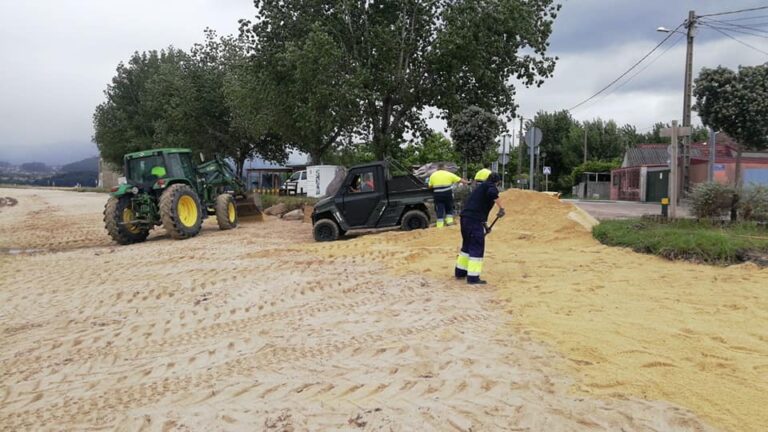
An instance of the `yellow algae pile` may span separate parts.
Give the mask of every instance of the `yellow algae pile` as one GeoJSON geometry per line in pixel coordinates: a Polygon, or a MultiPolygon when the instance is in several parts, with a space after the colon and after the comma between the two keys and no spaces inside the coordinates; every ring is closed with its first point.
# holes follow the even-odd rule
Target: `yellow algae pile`
{"type": "MultiPolygon", "coordinates": [[[[710,422],[727,430],[768,430],[768,322],[768,270],[746,265],[721,268],[667,260],[599,244],[588,232],[592,219],[571,205],[540,193],[514,190],[504,192],[508,217],[499,221],[487,240],[484,276],[509,304],[510,319],[516,331],[529,331],[561,352],[567,367],[576,379],[575,391],[606,397],[634,396],[652,400],[664,400],[689,408],[710,422]]],[[[361,254],[395,271],[422,273],[451,284],[455,254],[460,243],[459,227],[409,233],[397,232],[360,237],[325,251],[331,254],[361,254]]]]}

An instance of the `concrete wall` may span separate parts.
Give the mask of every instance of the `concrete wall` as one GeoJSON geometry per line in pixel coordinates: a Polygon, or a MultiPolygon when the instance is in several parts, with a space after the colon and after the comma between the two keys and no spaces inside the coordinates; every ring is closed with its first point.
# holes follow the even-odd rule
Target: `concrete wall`
{"type": "Polygon", "coordinates": [[[122,176],[121,172],[114,171],[109,164],[105,163],[100,157],[99,161],[99,165],[98,186],[102,188],[110,188],[114,187],[118,185],[118,178],[122,176]]]}
{"type": "Polygon", "coordinates": [[[586,183],[586,188],[584,181],[573,188],[574,192],[574,195],[581,199],[597,199],[606,200],[611,199],[611,182],[592,182],[586,183]]]}

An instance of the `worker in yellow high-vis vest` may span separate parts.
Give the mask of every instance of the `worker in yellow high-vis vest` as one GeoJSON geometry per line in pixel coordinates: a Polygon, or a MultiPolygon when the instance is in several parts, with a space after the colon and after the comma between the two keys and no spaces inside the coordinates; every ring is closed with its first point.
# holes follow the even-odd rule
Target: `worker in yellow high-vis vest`
{"type": "Polygon", "coordinates": [[[436,215],[437,215],[436,227],[441,228],[447,225],[451,225],[454,223],[453,214],[453,189],[457,183],[468,184],[466,180],[444,169],[444,164],[439,164],[437,169],[429,178],[428,186],[433,192],[436,215]]]}

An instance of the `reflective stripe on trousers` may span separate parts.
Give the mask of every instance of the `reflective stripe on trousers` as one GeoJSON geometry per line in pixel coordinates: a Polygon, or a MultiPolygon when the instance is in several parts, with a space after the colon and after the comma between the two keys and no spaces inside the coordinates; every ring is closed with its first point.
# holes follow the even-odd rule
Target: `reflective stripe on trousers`
{"type": "Polygon", "coordinates": [[[483,258],[469,257],[467,267],[467,273],[469,277],[474,276],[478,277],[482,271],[483,263],[483,258]]]}

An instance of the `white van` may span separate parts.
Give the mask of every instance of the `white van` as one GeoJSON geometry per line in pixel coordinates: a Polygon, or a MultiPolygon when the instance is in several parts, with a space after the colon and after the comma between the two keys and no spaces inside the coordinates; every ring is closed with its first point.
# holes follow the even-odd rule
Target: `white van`
{"type": "Polygon", "coordinates": [[[302,171],[298,171],[292,174],[281,187],[281,194],[286,195],[306,195],[308,187],[307,184],[307,170],[302,171]]]}

